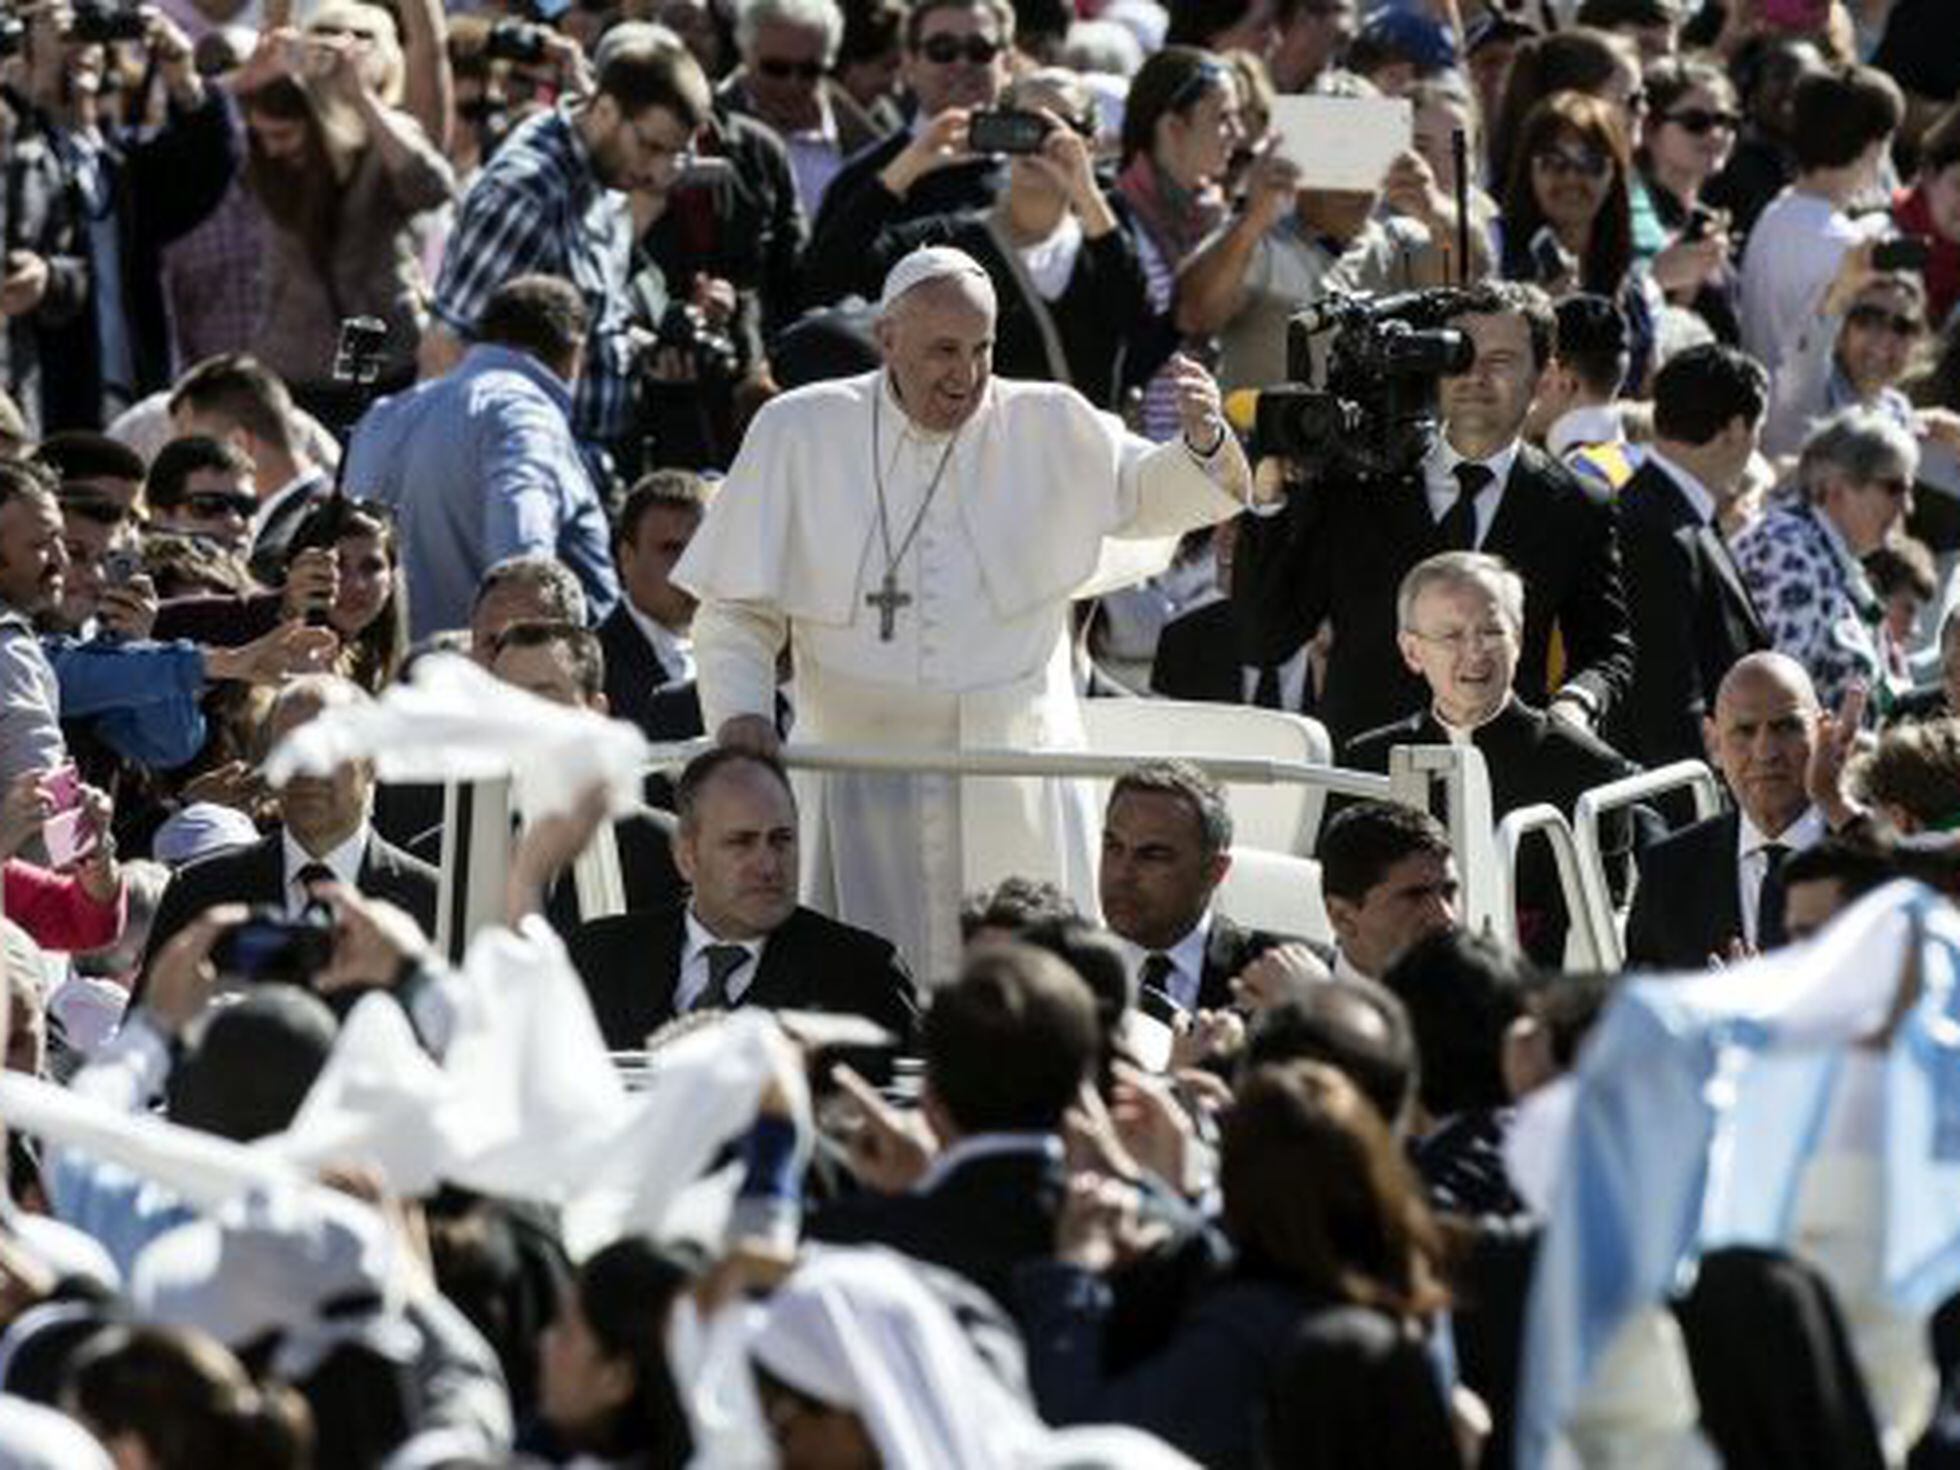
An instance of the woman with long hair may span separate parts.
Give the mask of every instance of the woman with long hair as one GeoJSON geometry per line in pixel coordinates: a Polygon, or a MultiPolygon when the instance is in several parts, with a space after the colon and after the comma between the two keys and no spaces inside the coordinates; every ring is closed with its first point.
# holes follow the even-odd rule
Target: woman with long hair
{"type": "Polygon", "coordinates": [[[1739,341],[1739,280],[1730,263],[1730,238],[1727,215],[1701,204],[1702,189],[1729,161],[1741,121],[1734,89],[1723,70],[1704,60],[1671,58],[1653,63],[1645,73],[1649,110],[1637,161],[1634,196],[1647,201],[1668,242],[1653,256],[1652,273],[1670,301],[1696,311],[1722,341],[1739,341]]]}
{"type": "MultiPolygon", "coordinates": [[[[1112,1298],[1097,1274],[1115,1261],[1124,1232],[1123,1206],[1107,1185],[1075,1182],[1057,1230],[1057,1260],[1023,1268],[1016,1283],[1036,1400],[1051,1424],[1109,1420],[1149,1429],[1210,1467],[1253,1464],[1270,1391],[1304,1330],[1324,1313],[1358,1314],[1389,1339],[1418,1349],[1449,1299],[1443,1280],[1441,1240],[1410,1169],[1387,1125],[1347,1076],[1319,1062],[1298,1061],[1256,1068],[1245,1078],[1221,1125],[1222,1226],[1236,1254],[1231,1268],[1196,1299],[1160,1350],[1116,1373],[1103,1366],[1102,1337],[1112,1298]]],[[[1408,1437],[1402,1463],[1409,1470],[1455,1464],[1440,1375],[1401,1382],[1396,1412],[1408,1437]]]]}
{"type": "Polygon", "coordinates": [[[327,623],[341,639],[339,671],[369,692],[377,694],[398,675],[408,646],[407,592],[397,533],[391,510],[380,502],[351,500],[336,496],[323,501],[308,514],[294,533],[293,554],[322,547],[334,551],[337,573],[335,599],[325,611],[327,623]]]}
{"type": "Polygon", "coordinates": [[[264,317],[257,339],[262,357],[287,381],[300,405],[333,422],[352,410],[332,377],[339,325],[347,316],[374,316],[388,326],[381,367],[383,379],[405,381],[412,376],[428,295],[420,264],[424,216],[452,201],[455,186],[449,164],[413,119],[395,105],[401,90],[402,61],[393,21],[386,9],[352,0],[329,0],[313,12],[304,35],[275,29],[263,39],[243,101],[248,140],[245,180],[270,225],[264,317]]]}
{"type": "Polygon", "coordinates": [[[690,1284],[694,1273],[687,1265],[643,1239],[628,1236],[591,1255],[561,1299],[558,1316],[543,1335],[539,1350],[539,1414],[548,1436],[565,1454],[595,1457],[577,1461],[644,1470],[677,1470],[689,1461],[691,1446],[686,1417],[667,1363],[664,1341],[666,1319],[675,1301],[690,1284]]]}
{"type": "Polygon", "coordinates": [[[1141,431],[1152,440],[1168,440],[1179,431],[1174,389],[1162,363],[1180,345],[1172,316],[1176,272],[1187,257],[1224,219],[1230,207],[1223,188],[1240,140],[1239,89],[1234,70],[1220,58],[1194,47],[1170,46],[1151,55],[1132,80],[1124,112],[1120,167],[1113,192],[1123,209],[1145,279],[1150,311],[1160,328],[1149,338],[1138,338],[1125,374],[1130,384],[1143,386],[1141,431]]]}
{"type": "Polygon", "coordinates": [[[1556,296],[1579,290],[1616,301],[1628,319],[1631,355],[1629,388],[1644,382],[1653,350],[1658,303],[1648,275],[1635,262],[1629,189],[1632,164],[1627,138],[1611,105],[1581,92],[1558,92],[1540,102],[1524,120],[1502,202],[1500,258],[1502,274],[1509,279],[1534,281],[1556,296]]]}

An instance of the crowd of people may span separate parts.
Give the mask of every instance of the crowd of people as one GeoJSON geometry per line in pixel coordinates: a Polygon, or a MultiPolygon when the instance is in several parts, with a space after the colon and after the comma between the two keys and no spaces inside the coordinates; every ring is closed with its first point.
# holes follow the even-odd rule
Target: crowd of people
{"type": "Polygon", "coordinates": [[[371,1466],[1137,1467],[1946,1466],[1960,1461],[1959,1192],[1946,1200],[1960,748],[1960,5],[1910,0],[35,0],[0,13],[0,969],[1,973],[0,1466],[182,1470],[371,1466]],[[1196,748],[1110,780],[955,775],[959,753],[1071,751],[1096,699],[1233,705],[1317,721],[1347,771],[1389,773],[1401,746],[1474,748],[1498,819],[1678,761],[1705,761],[1724,793],[1712,815],[1675,790],[1609,814],[1596,851],[1624,932],[1624,970],[1602,971],[1549,849],[1520,854],[1499,938],[1478,931],[1447,809],[1331,796],[1312,840],[1311,934],[1233,917],[1234,800],[1196,748]],[[1899,979],[1831,1036],[1804,1142],[1749,1151],[1781,1004],[1817,1054],[1824,994],[1878,985],[1833,935],[1850,909],[1899,979]],[[451,745],[529,785],[506,851],[435,778],[451,745]],[[883,746],[893,769],[799,770],[807,745],[883,746]],[[1668,1132],[1700,1107],[1736,1116],[1726,1143],[1668,1132]],[[501,912],[468,873],[494,847],[501,912]]]}

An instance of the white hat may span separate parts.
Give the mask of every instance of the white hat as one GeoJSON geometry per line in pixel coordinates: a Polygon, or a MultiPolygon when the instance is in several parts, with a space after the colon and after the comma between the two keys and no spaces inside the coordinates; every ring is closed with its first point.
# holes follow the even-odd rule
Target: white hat
{"type": "Polygon", "coordinates": [[[986,284],[989,296],[993,294],[991,280],[982,266],[965,252],[951,246],[921,246],[906,255],[888,272],[878,306],[880,316],[889,313],[901,297],[918,287],[937,280],[965,276],[975,277],[986,284]]]}
{"type": "Polygon", "coordinates": [[[235,808],[212,802],[196,802],[188,805],[165,820],[158,828],[152,839],[152,854],[157,860],[174,868],[204,856],[257,842],[261,835],[249,816],[235,808]]]}

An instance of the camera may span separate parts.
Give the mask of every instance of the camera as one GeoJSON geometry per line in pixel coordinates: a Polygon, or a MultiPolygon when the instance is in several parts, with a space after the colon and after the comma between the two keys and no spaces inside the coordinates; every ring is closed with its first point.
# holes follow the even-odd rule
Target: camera
{"type": "Polygon", "coordinates": [[[308,902],[297,918],[288,918],[279,905],[256,905],[247,918],[218,935],[209,955],[218,973],[251,982],[273,982],[306,986],[331,963],[334,943],[334,917],[330,906],[317,899],[308,902]]]}
{"type": "Polygon", "coordinates": [[[132,4],[96,4],[76,4],[67,34],[71,41],[83,44],[104,44],[144,40],[147,34],[147,23],[139,8],[132,4]]]}
{"type": "Polygon", "coordinates": [[[491,60],[503,60],[524,65],[534,65],[544,62],[547,53],[545,28],[533,23],[517,19],[505,18],[493,23],[484,44],[484,56],[491,60]]]}
{"type": "Polygon", "coordinates": [[[1928,241],[1921,238],[1906,236],[1884,239],[1874,246],[1871,258],[1872,269],[1882,272],[1923,272],[1931,257],[1931,247],[1928,241]]]}
{"type": "Polygon", "coordinates": [[[1261,391],[1257,400],[1254,437],[1256,454],[1289,458],[1307,475],[1338,471],[1360,480],[1399,478],[1413,471],[1433,445],[1438,428],[1437,391],[1440,377],[1467,372],[1474,359],[1474,345],[1464,333],[1445,326],[1459,296],[1446,289],[1382,296],[1336,294],[1295,315],[1288,323],[1288,382],[1261,391]],[[1315,338],[1328,334],[1323,370],[1315,371],[1315,338]]]}
{"type": "Polygon", "coordinates": [[[728,334],[713,329],[700,309],[688,302],[670,302],[660,316],[655,331],[654,354],[670,349],[683,354],[692,366],[696,377],[703,381],[723,382],[736,376],[739,368],[739,353],[734,341],[728,334]]]}
{"type": "Polygon", "coordinates": [[[988,110],[974,113],[970,119],[968,148],[972,153],[1022,155],[1040,152],[1049,130],[1049,123],[1037,113],[1013,110],[988,110]]]}

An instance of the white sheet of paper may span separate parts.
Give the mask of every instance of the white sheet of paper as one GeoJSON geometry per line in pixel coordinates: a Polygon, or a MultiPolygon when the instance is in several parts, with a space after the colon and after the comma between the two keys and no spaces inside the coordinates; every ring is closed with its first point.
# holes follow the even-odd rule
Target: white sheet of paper
{"type": "Polygon", "coordinates": [[[1286,95],[1274,99],[1272,122],[1280,137],[1279,152],[1302,169],[1301,188],[1371,192],[1379,186],[1394,156],[1412,147],[1413,109],[1405,99],[1286,95]]]}

